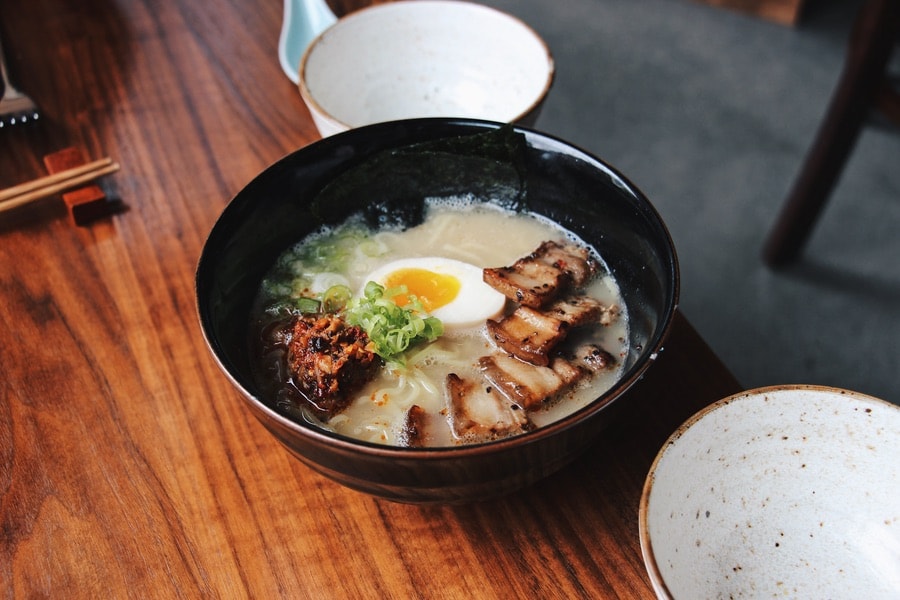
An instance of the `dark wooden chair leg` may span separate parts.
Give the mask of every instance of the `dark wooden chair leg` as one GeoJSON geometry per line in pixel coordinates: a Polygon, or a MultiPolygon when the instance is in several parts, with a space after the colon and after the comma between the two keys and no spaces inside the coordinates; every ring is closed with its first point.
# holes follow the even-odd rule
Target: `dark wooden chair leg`
{"type": "Polygon", "coordinates": [[[869,0],[862,7],[854,25],[843,70],[821,126],[763,249],[763,259],[768,266],[776,267],[789,263],[799,255],[858,138],[861,129],[885,80],[885,70],[896,42],[900,21],[900,3],[896,0],[869,0]]]}

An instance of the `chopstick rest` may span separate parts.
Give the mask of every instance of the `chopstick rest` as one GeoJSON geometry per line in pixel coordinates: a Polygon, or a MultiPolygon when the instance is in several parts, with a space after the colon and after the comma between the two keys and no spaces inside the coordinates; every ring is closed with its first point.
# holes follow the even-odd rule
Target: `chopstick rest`
{"type": "Polygon", "coordinates": [[[110,212],[110,206],[103,191],[93,183],[98,178],[118,171],[120,166],[109,158],[86,162],[82,153],[77,148],[68,148],[44,157],[44,162],[50,174],[0,191],[0,213],[67,190],[75,190],[61,194],[72,222],[77,225],[82,225],[110,212]]]}
{"type": "MultiPolygon", "coordinates": [[[[71,222],[76,225],[83,225],[110,213],[110,207],[105,194],[99,186],[91,183],[62,194],[71,222]]],[[[86,165],[87,162],[83,154],[78,148],[70,147],[45,156],[43,160],[48,172],[52,175],[86,165]]],[[[118,165],[109,160],[110,164],[107,168],[113,168],[118,169],[118,165]]],[[[97,173],[107,174],[101,170],[97,173]]]]}

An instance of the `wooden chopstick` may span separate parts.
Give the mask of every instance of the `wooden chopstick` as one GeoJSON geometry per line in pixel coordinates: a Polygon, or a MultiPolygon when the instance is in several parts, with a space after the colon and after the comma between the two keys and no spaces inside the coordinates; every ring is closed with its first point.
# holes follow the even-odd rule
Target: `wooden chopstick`
{"type": "Polygon", "coordinates": [[[2,212],[89,182],[99,177],[113,173],[120,169],[120,165],[107,157],[51,175],[5,189],[0,192],[0,212],[2,212]]]}

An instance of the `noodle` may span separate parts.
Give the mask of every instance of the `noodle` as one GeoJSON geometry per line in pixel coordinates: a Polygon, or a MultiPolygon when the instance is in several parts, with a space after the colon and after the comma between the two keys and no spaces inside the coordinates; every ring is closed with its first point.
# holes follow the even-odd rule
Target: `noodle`
{"type": "MultiPolygon", "coordinates": [[[[549,239],[572,238],[571,234],[545,219],[512,213],[496,207],[486,208],[436,202],[430,204],[425,221],[415,228],[366,233],[354,222],[324,233],[322,240],[336,239],[334,247],[308,248],[320,238],[312,235],[277,261],[284,270],[269,277],[262,287],[258,312],[260,322],[270,321],[278,312],[270,307],[281,294],[309,288],[316,282],[345,281],[355,295],[365,286],[367,275],[379,267],[399,258],[436,256],[463,261],[480,268],[507,265],[530,253],[542,242],[549,239]]],[[[340,434],[383,444],[403,444],[407,411],[416,404],[426,411],[430,423],[428,445],[443,446],[467,442],[455,437],[448,416],[450,412],[443,388],[447,373],[455,373],[462,377],[480,377],[476,364],[479,357],[495,351],[482,326],[445,335],[432,343],[414,348],[407,353],[404,366],[389,364],[354,396],[348,407],[320,426],[340,434]]],[[[581,408],[611,386],[620,375],[615,371],[592,379],[590,385],[577,386],[555,402],[529,415],[536,426],[543,425],[581,408]]],[[[616,357],[625,357],[628,319],[624,316],[608,328],[592,327],[581,337],[598,343],[616,357]]],[[[602,272],[605,268],[600,259],[601,274],[586,292],[604,303],[622,305],[616,282],[602,272]]],[[[278,370],[263,362],[257,372],[272,388],[271,373],[278,370]]],[[[309,411],[300,407],[305,419],[316,422],[309,411]]]]}

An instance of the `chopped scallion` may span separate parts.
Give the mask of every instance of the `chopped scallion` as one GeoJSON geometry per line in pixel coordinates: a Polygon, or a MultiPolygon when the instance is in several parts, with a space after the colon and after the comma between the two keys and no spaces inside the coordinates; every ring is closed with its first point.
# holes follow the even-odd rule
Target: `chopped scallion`
{"type": "Polygon", "coordinates": [[[366,332],[373,347],[374,352],[386,360],[403,363],[401,354],[414,345],[424,341],[433,341],[443,334],[443,326],[439,319],[426,315],[420,302],[414,296],[410,296],[410,302],[404,307],[399,307],[391,298],[399,294],[407,294],[405,286],[385,290],[383,286],[375,282],[368,282],[362,297],[351,299],[347,306],[345,315],[348,323],[362,327],[366,332]]]}

